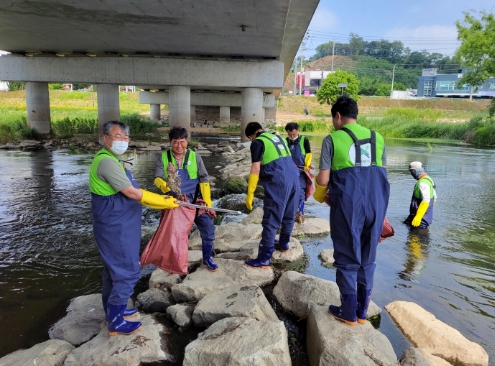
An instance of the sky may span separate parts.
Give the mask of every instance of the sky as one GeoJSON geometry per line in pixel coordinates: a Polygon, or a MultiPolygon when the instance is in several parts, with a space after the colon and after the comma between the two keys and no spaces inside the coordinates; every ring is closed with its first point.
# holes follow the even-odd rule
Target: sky
{"type": "Polygon", "coordinates": [[[447,56],[452,56],[459,44],[457,37],[456,21],[465,19],[463,12],[479,11],[483,10],[490,13],[495,13],[495,0],[416,0],[412,1],[396,0],[348,0],[344,1],[328,0],[320,0],[308,29],[304,57],[310,57],[315,53],[314,49],[320,44],[333,41],[347,44],[350,33],[355,33],[366,41],[385,39],[391,41],[399,40],[413,51],[420,51],[425,50],[430,53],[437,52],[447,56]]]}

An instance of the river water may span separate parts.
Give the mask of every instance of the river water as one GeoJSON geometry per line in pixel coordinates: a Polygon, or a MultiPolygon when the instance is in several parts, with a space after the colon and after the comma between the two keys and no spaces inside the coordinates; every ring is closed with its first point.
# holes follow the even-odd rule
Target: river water
{"type": "MultiPolygon", "coordinates": [[[[387,140],[388,174],[391,185],[391,196],[387,215],[396,232],[395,236],[379,244],[373,301],[382,307],[395,300],[413,301],[434,314],[437,318],[456,329],[471,341],[481,344],[490,356],[490,364],[494,364],[495,352],[495,217],[495,150],[474,148],[466,146],[418,143],[400,140],[387,140]],[[409,201],[415,181],[408,172],[408,162],[422,160],[437,186],[438,201],[435,206],[434,221],[429,230],[409,230],[402,222],[408,214],[409,201]]],[[[21,348],[26,348],[48,339],[48,328],[63,316],[71,298],[100,291],[101,262],[92,236],[88,171],[93,155],[64,150],[27,152],[10,150],[0,152],[0,300],[0,357],[21,348]]],[[[327,237],[303,242],[310,261],[305,273],[335,281],[335,269],[323,267],[317,257],[321,250],[331,248],[331,239],[327,237]]],[[[153,189],[154,164],[157,154],[132,154],[133,174],[143,189],[153,189]]],[[[384,310],[378,327],[391,341],[399,358],[409,344],[384,310]]],[[[305,215],[328,218],[329,208],[309,199],[305,215]]],[[[315,162],[319,162],[319,151],[323,136],[310,136],[315,162]]],[[[221,157],[205,157],[205,163],[210,175],[217,175],[214,167],[221,161],[221,157]]],[[[151,215],[145,215],[143,231],[150,234],[158,223],[151,215]]]]}

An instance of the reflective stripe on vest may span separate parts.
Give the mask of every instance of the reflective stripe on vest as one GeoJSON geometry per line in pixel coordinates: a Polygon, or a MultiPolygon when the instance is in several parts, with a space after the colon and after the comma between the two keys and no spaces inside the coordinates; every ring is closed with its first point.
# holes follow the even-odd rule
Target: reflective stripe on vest
{"type": "MultiPolygon", "coordinates": [[[[182,167],[179,167],[182,169],[185,167],[189,175],[190,179],[197,179],[198,175],[198,169],[196,157],[196,152],[187,149],[185,154],[182,160],[182,167]]],[[[168,177],[167,168],[170,160],[174,166],[178,168],[176,157],[171,154],[171,150],[167,150],[166,152],[162,153],[162,160],[164,168],[164,175],[165,181],[168,177]]]]}
{"type": "Polygon", "coordinates": [[[92,163],[90,170],[90,177],[89,181],[90,191],[95,194],[102,196],[109,196],[113,195],[117,193],[114,189],[109,183],[105,182],[98,177],[98,168],[99,164],[102,160],[106,158],[110,158],[117,162],[124,172],[125,174],[125,169],[118,159],[106,149],[101,149],[96,155],[92,163]]]}
{"type": "Polygon", "coordinates": [[[261,165],[265,165],[269,163],[282,157],[291,156],[290,152],[283,138],[279,136],[273,134],[265,133],[260,134],[256,139],[262,141],[264,145],[264,151],[261,163],[261,165]]]}
{"type": "Polygon", "coordinates": [[[384,141],[382,136],[373,131],[356,124],[351,124],[344,127],[340,130],[334,132],[330,135],[333,145],[333,157],[331,170],[336,171],[347,168],[369,166],[382,166],[382,157],[384,149],[384,141]],[[354,149],[350,149],[354,143],[354,149]]]}

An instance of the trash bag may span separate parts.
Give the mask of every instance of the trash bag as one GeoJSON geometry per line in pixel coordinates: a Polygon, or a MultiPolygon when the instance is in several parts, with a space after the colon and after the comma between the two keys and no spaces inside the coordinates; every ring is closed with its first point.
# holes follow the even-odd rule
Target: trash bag
{"type": "Polygon", "coordinates": [[[196,212],[195,208],[181,206],[170,210],[162,210],[162,214],[160,223],[156,231],[146,246],[141,256],[141,265],[150,264],[154,264],[159,268],[170,273],[184,275],[188,274],[188,237],[191,230],[195,218],[196,212]]]}
{"type": "Polygon", "coordinates": [[[303,171],[305,175],[306,180],[305,197],[306,202],[310,196],[314,193],[314,188],[313,181],[314,175],[309,172],[311,171],[305,171],[307,170],[303,171]]]}
{"type": "Polygon", "coordinates": [[[380,237],[379,242],[381,242],[387,238],[395,235],[395,232],[393,228],[387,218],[386,216],[384,220],[382,232],[380,237]]]}

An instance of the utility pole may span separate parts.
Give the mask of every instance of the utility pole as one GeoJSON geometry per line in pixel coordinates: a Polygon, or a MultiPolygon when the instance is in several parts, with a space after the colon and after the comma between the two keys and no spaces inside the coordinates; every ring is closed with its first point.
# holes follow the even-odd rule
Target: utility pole
{"type": "Polygon", "coordinates": [[[294,69],[294,95],[296,95],[297,87],[297,54],[293,63],[294,69]]]}
{"type": "Polygon", "coordinates": [[[303,85],[302,86],[303,74],[304,71],[303,66],[303,52],[306,50],[305,45],[305,41],[304,38],[302,44],[301,42],[301,47],[300,64],[301,72],[299,80],[299,95],[302,95],[302,91],[303,85]]]}
{"type": "Polygon", "coordinates": [[[333,40],[332,55],[332,59],[331,70],[333,74],[334,68],[334,61],[335,45],[335,39],[333,40]]]}
{"type": "Polygon", "coordinates": [[[394,89],[393,88],[394,84],[395,68],[397,66],[397,62],[395,65],[394,63],[393,70],[392,80],[391,89],[391,95],[394,89]]]}

